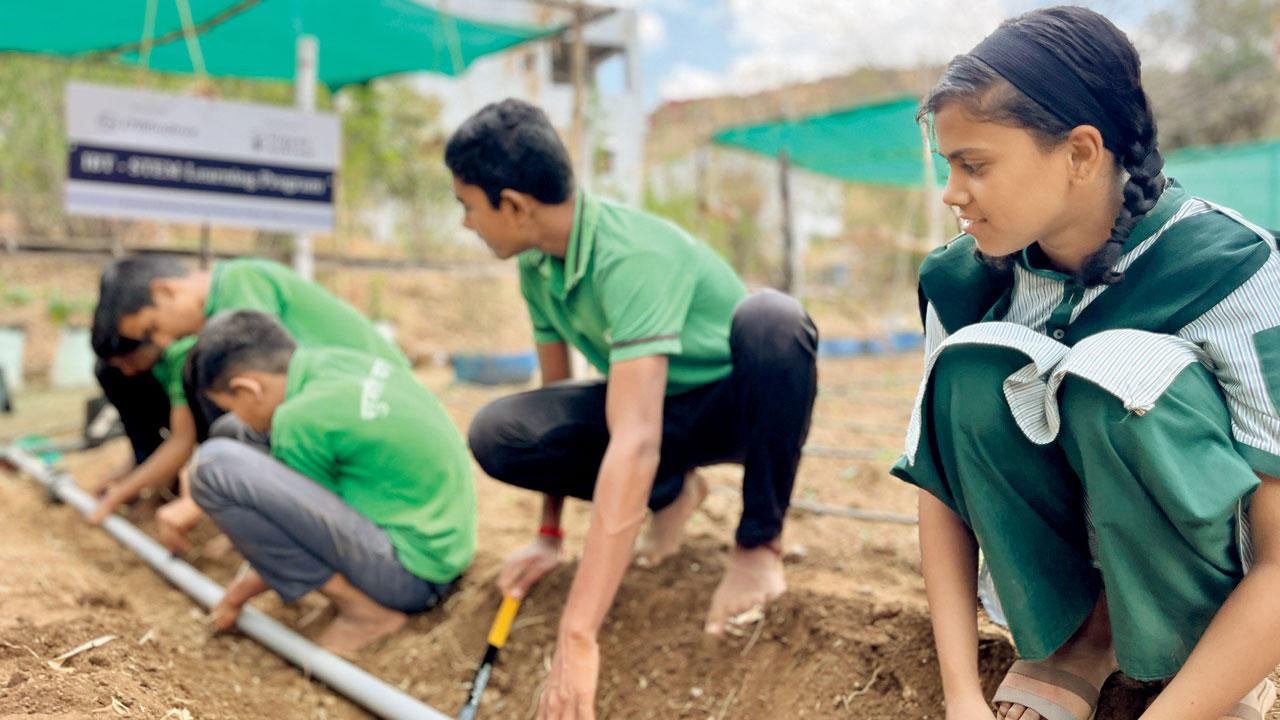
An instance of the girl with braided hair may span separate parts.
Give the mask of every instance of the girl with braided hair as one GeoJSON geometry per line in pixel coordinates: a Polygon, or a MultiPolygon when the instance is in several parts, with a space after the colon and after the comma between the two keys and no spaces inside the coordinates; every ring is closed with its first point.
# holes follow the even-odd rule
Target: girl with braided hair
{"type": "Polygon", "coordinates": [[[1273,235],[1227,209],[1197,199],[1163,174],[1154,119],[1140,80],[1140,62],[1129,40],[1102,15],[1074,6],[1038,10],[1010,19],[969,53],[955,58],[922,106],[952,171],[942,199],[957,210],[964,233],[927,257],[919,274],[927,343],[925,374],[896,476],[919,487],[921,559],[950,719],[1084,720],[1093,714],[1101,684],[1118,668],[1136,679],[1169,681],[1142,718],[1261,719],[1276,697],[1269,676],[1280,657],[1280,339],[1280,260],[1273,235]],[[1021,656],[995,694],[995,714],[983,698],[977,665],[976,568],[979,547],[1021,656]]]}

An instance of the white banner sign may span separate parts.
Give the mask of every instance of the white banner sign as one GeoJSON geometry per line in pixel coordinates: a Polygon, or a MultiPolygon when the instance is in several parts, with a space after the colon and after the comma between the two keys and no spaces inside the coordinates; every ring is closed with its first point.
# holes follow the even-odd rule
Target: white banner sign
{"type": "Polygon", "coordinates": [[[334,228],[334,174],[340,162],[340,121],[335,114],[307,113],[281,107],[164,94],[69,82],[66,99],[69,152],[65,207],[72,214],[230,225],[277,231],[330,232],[334,228]]]}

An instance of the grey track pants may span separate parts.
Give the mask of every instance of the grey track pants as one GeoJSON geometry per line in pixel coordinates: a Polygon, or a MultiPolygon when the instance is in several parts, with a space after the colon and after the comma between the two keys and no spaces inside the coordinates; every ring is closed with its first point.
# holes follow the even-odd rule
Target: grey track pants
{"type": "Polygon", "coordinates": [[[431,608],[443,598],[450,586],[429,582],[414,575],[402,566],[386,533],[334,493],[254,447],[228,438],[214,438],[201,445],[191,483],[193,499],[231,540],[270,587],[289,603],[325,584],[335,573],[343,575],[350,583],[382,605],[403,612],[418,612],[431,608]]]}

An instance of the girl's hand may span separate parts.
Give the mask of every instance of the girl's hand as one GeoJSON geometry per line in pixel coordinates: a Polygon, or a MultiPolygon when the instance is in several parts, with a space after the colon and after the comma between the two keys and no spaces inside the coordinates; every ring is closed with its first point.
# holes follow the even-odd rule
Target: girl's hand
{"type": "Polygon", "coordinates": [[[962,698],[947,698],[945,703],[946,711],[946,720],[995,720],[994,712],[991,707],[981,695],[967,695],[962,698]]]}

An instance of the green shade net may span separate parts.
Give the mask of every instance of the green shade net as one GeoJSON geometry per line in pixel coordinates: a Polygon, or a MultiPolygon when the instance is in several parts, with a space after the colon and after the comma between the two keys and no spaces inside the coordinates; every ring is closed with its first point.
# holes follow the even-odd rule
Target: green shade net
{"type": "MultiPolygon", "coordinates": [[[[456,76],[479,57],[558,32],[554,29],[479,22],[458,18],[407,0],[263,0],[254,4],[236,0],[189,0],[196,26],[234,7],[248,7],[206,30],[198,39],[206,70],[210,75],[265,79],[293,80],[297,36],[305,34],[317,36],[319,49],[318,80],[332,88],[397,73],[427,71],[456,76]]],[[[0,23],[0,50],[72,55],[118,47],[141,40],[147,0],[26,0],[25,4],[3,0],[4,23],[0,23]]],[[[190,73],[194,71],[185,40],[180,36],[153,48],[147,66],[160,71],[190,73]]],[[[159,0],[155,37],[181,27],[173,0],[159,0]]],[[[140,63],[139,53],[131,51],[120,58],[129,63],[140,63]]]]}
{"type": "MultiPolygon", "coordinates": [[[[146,0],[0,0],[0,51],[47,54],[69,56],[114,49],[140,42],[143,33],[147,4],[146,0]]],[[[188,0],[194,22],[197,26],[240,4],[242,0],[188,0]]],[[[160,37],[182,28],[175,0],[157,0],[154,37],[160,37]]]]}
{"type": "Polygon", "coordinates": [[[1273,229],[1280,229],[1280,140],[1214,146],[1191,147],[1171,152],[1166,157],[1165,174],[1176,179],[1192,194],[1235,209],[1251,221],[1273,229]]]}
{"type": "MultiPolygon", "coordinates": [[[[735,127],[719,131],[712,137],[715,144],[743,149],[775,158],[785,149],[791,164],[813,172],[851,182],[904,187],[919,187],[924,181],[923,147],[920,128],[915,119],[920,101],[910,96],[806,118],[735,127]]],[[[946,163],[938,161],[934,163],[939,183],[946,180],[946,163]]]]}

